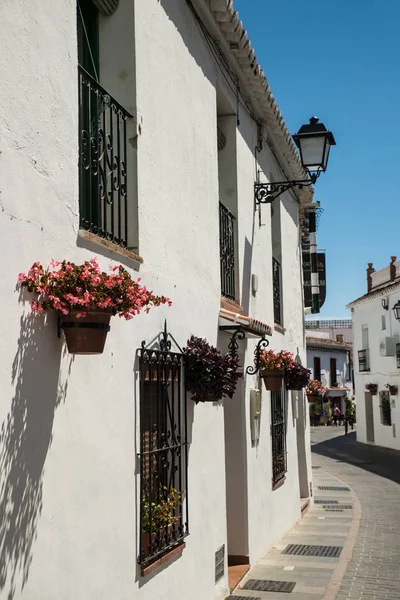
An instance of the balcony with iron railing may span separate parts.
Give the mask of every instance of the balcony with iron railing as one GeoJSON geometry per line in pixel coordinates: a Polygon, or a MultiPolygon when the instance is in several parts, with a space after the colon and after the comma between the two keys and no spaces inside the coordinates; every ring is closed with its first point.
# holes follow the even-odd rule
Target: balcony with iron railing
{"type": "Polygon", "coordinates": [[[236,299],[235,261],[235,216],[221,203],[219,203],[220,244],[220,263],[221,285],[221,295],[232,300],[236,299]]]}
{"type": "Polygon", "coordinates": [[[369,349],[358,350],[358,357],[359,371],[362,372],[366,372],[370,371],[369,349]]]}
{"type": "Polygon", "coordinates": [[[272,259],[273,281],[273,291],[274,313],[274,322],[279,325],[283,325],[282,310],[281,285],[281,266],[278,260],[273,257],[272,259]]]}
{"type": "Polygon", "coordinates": [[[128,143],[127,122],[133,116],[119,104],[98,82],[79,66],[79,174],[80,228],[118,245],[124,248],[128,247],[129,228],[132,208],[128,198],[128,143]]]}
{"type": "Polygon", "coordinates": [[[400,343],[396,343],[395,352],[396,350],[396,366],[399,370],[400,366],[400,343]]]}

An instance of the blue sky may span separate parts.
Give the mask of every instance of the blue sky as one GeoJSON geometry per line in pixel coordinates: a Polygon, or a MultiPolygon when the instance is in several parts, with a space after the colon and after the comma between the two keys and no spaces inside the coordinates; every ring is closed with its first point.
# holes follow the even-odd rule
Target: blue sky
{"type": "Polygon", "coordinates": [[[321,317],[338,317],[347,315],[345,304],[366,292],[366,270],[368,262],[373,262],[376,270],[389,264],[391,254],[400,257],[400,97],[400,0],[270,0],[235,0],[234,4],[247,31],[259,62],[263,68],[290,132],[294,133],[314,114],[334,133],[337,144],[331,151],[327,172],[320,177],[315,187],[315,200],[319,200],[324,210],[318,232],[318,246],[327,250],[327,299],[321,311],[321,317]]]}

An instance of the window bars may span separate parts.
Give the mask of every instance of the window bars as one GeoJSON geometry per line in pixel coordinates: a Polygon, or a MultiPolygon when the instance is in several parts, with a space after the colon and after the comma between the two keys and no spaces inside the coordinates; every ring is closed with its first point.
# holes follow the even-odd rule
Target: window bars
{"type": "Polygon", "coordinates": [[[272,260],[273,274],[273,291],[274,313],[274,322],[280,325],[283,325],[282,312],[281,289],[281,265],[273,256],[272,260]]]}
{"type": "Polygon", "coordinates": [[[220,243],[220,261],[221,283],[221,295],[230,299],[235,300],[236,295],[235,276],[235,216],[221,203],[219,203],[220,243]]]}
{"type": "Polygon", "coordinates": [[[274,486],[283,479],[287,470],[286,443],[286,429],[285,406],[285,400],[283,390],[271,391],[271,427],[272,449],[272,469],[273,473],[272,482],[274,486]]]}
{"type": "Polygon", "coordinates": [[[181,351],[175,352],[171,350],[171,342],[165,326],[158,348],[141,346],[140,353],[140,534],[138,563],[144,565],[152,562],[177,545],[189,534],[187,479],[188,475],[187,436],[187,408],[184,377],[184,359],[181,351]]]}
{"type": "Polygon", "coordinates": [[[361,372],[365,372],[370,371],[369,354],[369,349],[359,350],[358,353],[359,371],[361,372]]]}
{"type": "Polygon", "coordinates": [[[131,208],[128,203],[127,142],[127,120],[132,116],[97,83],[83,68],[79,66],[79,172],[80,194],[80,227],[124,248],[128,246],[128,221],[131,208]]]}

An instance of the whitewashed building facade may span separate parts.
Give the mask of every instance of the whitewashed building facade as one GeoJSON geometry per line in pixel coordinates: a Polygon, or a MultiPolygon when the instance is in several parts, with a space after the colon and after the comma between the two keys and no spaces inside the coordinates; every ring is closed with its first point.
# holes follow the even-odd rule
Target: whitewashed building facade
{"type": "Polygon", "coordinates": [[[400,450],[399,430],[400,426],[400,412],[398,394],[400,383],[400,324],[393,309],[400,299],[400,262],[393,256],[389,265],[379,270],[375,270],[372,263],[367,264],[367,293],[349,304],[352,311],[355,365],[355,377],[357,420],[357,439],[361,442],[400,450]],[[376,388],[365,388],[369,384],[374,384],[376,388]]]}
{"type": "Polygon", "coordinates": [[[319,380],[326,389],[324,396],[325,403],[330,403],[331,407],[335,405],[339,407],[344,416],[346,412],[346,398],[352,397],[353,393],[353,379],[351,354],[352,348],[352,344],[341,341],[337,341],[329,336],[329,332],[323,333],[322,331],[306,330],[307,359],[307,366],[311,371],[311,378],[319,380]]]}
{"type": "Polygon", "coordinates": [[[237,344],[244,367],[252,365],[256,343],[266,334],[273,350],[288,349],[306,362],[299,207],[312,201],[310,188],[284,194],[272,205],[254,207],[254,182],[305,178],[297,152],[242,26],[230,0],[118,0],[21,1],[1,3],[0,71],[2,84],[0,160],[1,176],[1,293],[5,318],[0,346],[0,598],[22,600],[178,599],[223,599],[228,593],[228,561],[254,564],[301,516],[301,503],[312,491],[307,408],[302,393],[272,395],[263,389],[258,377],[246,374],[232,400],[195,405],[181,387],[176,390],[185,423],[172,423],[179,429],[179,466],[184,530],[180,542],[152,561],[140,556],[143,419],[142,341],[148,347],[167,326],[177,356],[192,333],[225,350],[238,323],[247,336],[237,344]],[[113,318],[104,353],[99,356],[69,356],[53,315],[32,317],[25,295],[16,290],[16,277],[36,260],[47,266],[51,259],[82,262],[96,256],[102,268],[121,263],[155,293],[170,297],[173,303],[127,322],[113,318]],[[277,468],[277,439],[285,461],[277,468]],[[257,401],[257,390],[261,391],[261,411],[257,401]]]}

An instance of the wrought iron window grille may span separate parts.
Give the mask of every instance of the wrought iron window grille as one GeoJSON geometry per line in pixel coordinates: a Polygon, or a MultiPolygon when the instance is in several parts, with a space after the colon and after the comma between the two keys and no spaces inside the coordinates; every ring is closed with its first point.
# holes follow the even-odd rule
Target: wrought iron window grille
{"type": "Polygon", "coordinates": [[[285,397],[285,393],[281,390],[271,392],[271,429],[272,451],[272,481],[273,487],[284,478],[287,471],[286,433],[285,397]]]}
{"type": "Polygon", "coordinates": [[[79,86],[79,175],[80,227],[124,248],[128,247],[128,230],[131,207],[128,198],[127,121],[132,118],[131,114],[125,109],[84,69],[79,65],[78,70],[79,86]]]}
{"type": "Polygon", "coordinates": [[[400,343],[396,343],[396,366],[399,370],[400,366],[400,343]]]}
{"type": "Polygon", "coordinates": [[[220,263],[221,285],[221,295],[232,300],[236,300],[236,287],[235,264],[235,226],[236,218],[220,201],[219,206],[220,243],[220,263]]]}
{"type": "Polygon", "coordinates": [[[278,260],[273,257],[272,259],[273,281],[273,291],[274,313],[274,322],[277,324],[282,325],[283,320],[282,317],[282,301],[281,278],[281,266],[278,260]]]}
{"type": "Polygon", "coordinates": [[[368,349],[358,350],[358,354],[359,370],[361,372],[365,372],[370,371],[369,355],[369,351],[368,349]]]}
{"type": "Polygon", "coordinates": [[[166,322],[164,331],[148,345],[143,341],[139,353],[140,377],[140,501],[139,524],[139,547],[138,564],[145,565],[150,564],[181,543],[189,533],[188,488],[188,452],[187,407],[184,367],[184,357],[181,349],[172,336],[168,333],[166,322]]]}

